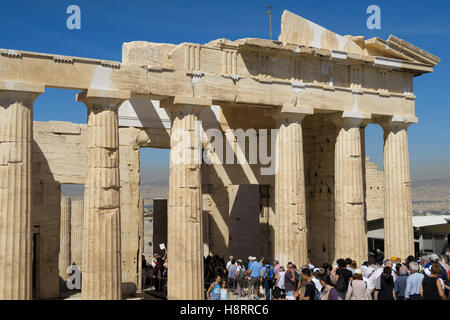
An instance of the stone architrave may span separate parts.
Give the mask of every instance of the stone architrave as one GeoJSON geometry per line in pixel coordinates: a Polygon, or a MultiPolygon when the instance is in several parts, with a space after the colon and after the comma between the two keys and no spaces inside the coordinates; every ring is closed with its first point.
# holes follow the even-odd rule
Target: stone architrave
{"type": "Polygon", "coordinates": [[[298,265],[306,264],[307,258],[307,237],[305,187],[303,146],[303,136],[301,123],[305,116],[313,113],[313,108],[303,108],[291,106],[283,106],[273,117],[275,118],[278,130],[275,181],[275,220],[274,243],[275,249],[274,256],[282,265],[286,265],[290,261],[298,265]]]}
{"type": "Polygon", "coordinates": [[[384,168],[385,190],[385,208],[384,221],[385,243],[385,257],[389,258],[393,256],[404,258],[410,255],[414,255],[414,245],[412,217],[411,183],[409,158],[407,129],[411,122],[407,122],[403,117],[394,116],[380,121],[379,122],[384,130],[384,168]]]}
{"type": "Polygon", "coordinates": [[[32,128],[33,101],[44,91],[44,86],[32,84],[6,81],[0,81],[0,300],[23,300],[32,298],[32,276],[31,209],[31,154],[32,128]]]}
{"type": "Polygon", "coordinates": [[[367,260],[368,256],[367,223],[365,211],[365,194],[364,189],[365,181],[363,165],[363,160],[364,142],[361,138],[361,132],[367,124],[367,119],[370,119],[370,115],[357,112],[345,112],[340,116],[333,118],[333,121],[336,126],[338,131],[335,149],[335,259],[350,257],[356,261],[358,265],[367,260]]]}
{"type": "Polygon", "coordinates": [[[87,149],[88,157],[88,168],[85,186],[84,204],[83,249],[82,259],[83,263],[82,273],[83,277],[82,294],[82,299],[109,300],[118,300],[122,298],[121,287],[121,243],[120,210],[119,146],[118,122],[117,113],[119,105],[125,100],[130,98],[130,93],[125,91],[116,91],[89,89],[77,94],[77,100],[85,103],[88,109],[88,145],[87,149]]]}

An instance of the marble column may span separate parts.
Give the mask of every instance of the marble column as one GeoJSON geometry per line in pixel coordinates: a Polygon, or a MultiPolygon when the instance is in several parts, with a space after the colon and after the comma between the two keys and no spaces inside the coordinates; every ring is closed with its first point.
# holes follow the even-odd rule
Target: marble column
{"type": "Polygon", "coordinates": [[[385,257],[389,258],[393,256],[399,257],[403,259],[410,255],[414,255],[414,241],[413,236],[412,213],[411,186],[408,144],[407,128],[410,124],[400,117],[392,117],[388,119],[380,121],[380,125],[384,128],[384,168],[385,190],[385,212],[384,221],[385,243],[385,257]]]}
{"type": "Polygon", "coordinates": [[[67,197],[62,197],[61,200],[60,212],[61,210],[60,227],[59,266],[59,277],[63,280],[67,280],[68,276],[67,269],[71,264],[71,227],[71,198],[67,197]]]}
{"type": "Polygon", "coordinates": [[[117,114],[119,105],[131,95],[127,92],[88,89],[77,95],[77,100],[85,103],[88,109],[88,115],[87,134],[88,138],[87,151],[88,165],[84,198],[83,248],[82,257],[83,265],[82,272],[83,276],[82,299],[111,300],[117,300],[122,298],[121,289],[121,243],[120,208],[119,147],[118,120],[117,114]]]}
{"type": "Polygon", "coordinates": [[[31,155],[33,102],[44,90],[44,86],[40,85],[0,81],[0,300],[17,300],[32,299],[32,249],[30,216],[31,198],[31,155]]]}
{"type": "Polygon", "coordinates": [[[275,219],[274,242],[274,258],[284,265],[291,261],[298,266],[306,264],[307,260],[307,236],[305,190],[304,165],[302,121],[307,114],[312,114],[312,110],[305,111],[298,107],[287,107],[285,106],[273,116],[276,121],[278,130],[275,181],[275,219]]]}
{"type": "Polygon", "coordinates": [[[84,200],[76,200],[71,202],[71,263],[75,263],[81,269],[82,261],[82,250],[83,228],[83,219],[84,213],[83,215],[84,200]]]}
{"type": "Polygon", "coordinates": [[[363,153],[365,148],[361,133],[363,129],[367,124],[366,119],[370,116],[356,112],[344,112],[342,116],[336,117],[332,120],[337,127],[338,133],[335,148],[335,259],[351,257],[359,265],[368,259],[367,219],[365,212],[365,188],[364,165],[363,153]]]}
{"type": "Polygon", "coordinates": [[[202,194],[200,157],[201,153],[200,129],[198,118],[201,107],[194,105],[174,105],[168,108],[172,118],[171,139],[169,191],[168,208],[168,241],[167,245],[168,259],[168,299],[197,300],[204,299],[203,247],[202,226],[202,194]]]}

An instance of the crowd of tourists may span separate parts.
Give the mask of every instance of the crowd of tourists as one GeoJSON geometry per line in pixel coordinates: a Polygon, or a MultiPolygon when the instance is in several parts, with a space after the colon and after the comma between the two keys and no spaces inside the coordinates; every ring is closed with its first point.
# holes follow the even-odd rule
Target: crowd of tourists
{"type": "Polygon", "coordinates": [[[383,260],[381,265],[365,262],[360,265],[350,258],[339,258],[333,266],[326,262],[320,267],[315,266],[309,259],[306,264],[298,267],[293,262],[288,262],[286,266],[281,265],[277,260],[272,263],[265,263],[263,258],[258,261],[256,257],[250,256],[245,263],[240,259],[235,259],[231,256],[227,262],[218,256],[205,258],[205,283],[206,299],[211,300],[228,300],[246,296],[250,299],[285,300],[449,300],[450,279],[450,245],[442,255],[433,254],[417,258],[411,255],[404,260],[397,257],[383,260]]]}

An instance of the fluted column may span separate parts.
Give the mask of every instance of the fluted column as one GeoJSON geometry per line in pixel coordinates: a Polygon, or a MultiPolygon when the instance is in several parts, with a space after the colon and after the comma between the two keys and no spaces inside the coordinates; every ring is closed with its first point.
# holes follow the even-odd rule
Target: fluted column
{"type": "Polygon", "coordinates": [[[88,126],[87,130],[88,144],[87,150],[88,166],[85,188],[84,203],[83,248],[82,258],[83,262],[82,272],[83,276],[82,299],[99,299],[116,300],[121,299],[121,251],[120,207],[119,148],[118,118],[117,114],[120,103],[124,100],[129,98],[129,93],[117,91],[94,90],[90,89],[77,95],[77,100],[85,103],[88,108],[88,126]]]}
{"type": "Polygon", "coordinates": [[[71,246],[70,239],[71,241],[71,198],[65,197],[61,197],[61,203],[60,234],[60,239],[59,262],[59,275],[62,280],[67,280],[68,276],[67,269],[71,263],[71,254],[70,250],[71,246]]]}
{"type": "Polygon", "coordinates": [[[30,212],[31,198],[31,151],[33,103],[39,94],[44,93],[44,87],[38,85],[0,81],[0,300],[32,299],[32,261],[30,212]]]}
{"type": "Polygon", "coordinates": [[[84,200],[76,200],[71,202],[71,263],[75,263],[81,270],[82,262],[82,256],[83,222],[84,200]]]}
{"type": "Polygon", "coordinates": [[[392,118],[379,122],[384,130],[384,168],[385,190],[385,212],[384,221],[385,243],[385,257],[397,256],[403,259],[410,255],[414,255],[414,241],[413,236],[412,213],[411,186],[408,144],[407,128],[410,124],[400,117],[392,117],[392,118]]]}
{"type": "Polygon", "coordinates": [[[366,224],[367,224],[365,212],[364,171],[363,146],[364,142],[361,138],[361,133],[366,124],[364,119],[369,116],[355,112],[347,113],[346,111],[341,117],[337,117],[333,119],[338,131],[335,149],[335,259],[349,257],[355,260],[359,265],[368,259],[368,245],[366,224]]]}
{"type": "Polygon", "coordinates": [[[170,164],[169,194],[168,205],[168,299],[199,300],[204,299],[203,249],[202,226],[202,197],[200,156],[201,152],[200,129],[198,118],[201,107],[193,105],[175,105],[168,108],[172,118],[170,164]]]}
{"type": "Polygon", "coordinates": [[[278,260],[282,265],[286,265],[290,260],[298,266],[306,264],[307,258],[307,236],[305,190],[304,169],[303,139],[301,122],[307,114],[312,114],[312,110],[306,112],[297,107],[283,107],[282,110],[274,115],[278,127],[275,181],[275,205],[274,258],[278,260]]]}

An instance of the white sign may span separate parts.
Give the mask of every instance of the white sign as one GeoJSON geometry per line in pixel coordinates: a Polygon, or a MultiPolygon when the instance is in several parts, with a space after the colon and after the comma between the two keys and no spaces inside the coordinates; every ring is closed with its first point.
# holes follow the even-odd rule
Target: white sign
{"type": "Polygon", "coordinates": [[[159,246],[161,250],[165,250],[166,249],[164,243],[161,243],[159,246]]]}

